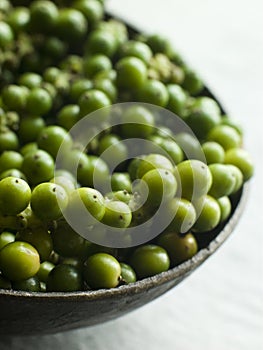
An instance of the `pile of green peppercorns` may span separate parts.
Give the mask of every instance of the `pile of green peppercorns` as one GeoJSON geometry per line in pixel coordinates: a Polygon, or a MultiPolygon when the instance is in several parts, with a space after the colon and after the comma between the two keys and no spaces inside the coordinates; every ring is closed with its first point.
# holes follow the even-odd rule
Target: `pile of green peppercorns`
{"type": "Polygon", "coordinates": [[[227,219],[231,213],[232,197],[253,174],[253,165],[250,156],[242,147],[242,130],[237,124],[223,114],[217,102],[206,94],[203,83],[195,72],[189,68],[167,40],[158,35],[139,35],[127,28],[125,24],[105,15],[103,0],[34,0],[1,0],[0,5],[0,288],[35,292],[74,291],[115,287],[163,272],[193,257],[199,249],[196,234],[205,235],[227,219]],[[148,221],[162,202],[163,206],[160,221],[167,216],[172,218],[163,232],[145,244],[129,248],[113,248],[90,242],[74,231],[64,218],[62,213],[78,211],[79,197],[90,214],[88,224],[96,230],[96,223],[102,223],[112,228],[125,229],[148,221]],[[83,149],[76,144],[69,130],[86,115],[111,104],[132,101],[151,104],[171,111],[189,126],[200,142],[186,132],[174,136],[173,131],[156,124],[152,112],[143,105],[132,105],[123,113],[120,127],[109,127],[83,149]],[[146,139],[163,152],[152,149],[132,159],[128,159],[128,150],[120,140],[136,137],[146,139]],[[62,166],[54,174],[56,157],[62,143],[67,146],[68,151],[62,166]],[[113,160],[122,165],[113,170],[102,155],[110,147],[113,160]],[[206,161],[193,155],[199,146],[206,161]],[[139,199],[144,197],[145,187],[142,183],[148,187],[147,197],[142,205],[139,199]],[[78,159],[77,173],[72,172],[72,162],[78,159]],[[110,179],[111,192],[105,192],[104,184],[110,179]],[[185,148],[192,150],[193,157],[187,158],[185,148]],[[93,182],[94,170],[96,174],[96,187],[93,182]],[[135,192],[132,182],[137,181],[135,192]]]}

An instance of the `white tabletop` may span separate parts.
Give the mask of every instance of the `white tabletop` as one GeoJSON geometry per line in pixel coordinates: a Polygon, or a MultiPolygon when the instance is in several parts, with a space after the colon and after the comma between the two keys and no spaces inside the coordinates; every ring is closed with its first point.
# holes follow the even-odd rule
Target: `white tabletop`
{"type": "Polygon", "coordinates": [[[157,300],[122,318],[99,326],[51,336],[33,337],[22,339],[0,339],[0,349],[8,349],[35,350],[39,349],[102,350],[132,350],[136,349],[167,350],[263,350],[263,228],[262,202],[263,195],[262,176],[262,159],[263,143],[262,128],[263,106],[263,0],[122,0],[108,0],[108,8],[148,31],[166,34],[192,66],[198,70],[234,119],[239,120],[244,126],[246,148],[252,153],[257,165],[256,174],[251,183],[250,197],[243,217],[234,233],[218,252],[184,282],[157,300]]]}

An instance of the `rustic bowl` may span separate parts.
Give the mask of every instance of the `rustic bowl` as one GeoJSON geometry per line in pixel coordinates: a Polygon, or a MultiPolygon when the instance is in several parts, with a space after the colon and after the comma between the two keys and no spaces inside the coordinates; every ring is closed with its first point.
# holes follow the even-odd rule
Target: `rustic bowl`
{"type": "MultiPolygon", "coordinates": [[[[91,291],[65,293],[61,292],[57,293],[36,293],[20,291],[6,290],[0,289],[0,335],[25,335],[55,333],[86,326],[90,326],[102,323],[124,315],[129,312],[157,298],[178,284],[188,276],[218,249],[233,231],[238,222],[246,200],[248,189],[246,184],[232,199],[232,213],[228,220],[222,224],[213,231],[205,235],[197,236],[200,250],[193,258],[166,272],[150,277],[129,285],[124,285],[116,288],[91,291]]],[[[130,33],[137,33],[137,30],[130,26],[128,26],[130,33]]],[[[208,89],[203,93],[216,99],[208,89]]]]}
{"type": "Polygon", "coordinates": [[[0,334],[5,335],[23,335],[53,333],[60,332],[81,327],[95,325],[119,317],[151,301],[160,296],[175,286],[187,277],[220,247],[226,239],[233,231],[238,222],[246,200],[248,189],[246,184],[232,201],[233,207],[233,211],[228,221],[206,236],[206,240],[199,240],[202,249],[191,259],[180,265],[168,271],[149,278],[144,279],[135,283],[111,289],[105,289],[93,291],[66,293],[33,293],[20,291],[0,290],[0,334]]]}

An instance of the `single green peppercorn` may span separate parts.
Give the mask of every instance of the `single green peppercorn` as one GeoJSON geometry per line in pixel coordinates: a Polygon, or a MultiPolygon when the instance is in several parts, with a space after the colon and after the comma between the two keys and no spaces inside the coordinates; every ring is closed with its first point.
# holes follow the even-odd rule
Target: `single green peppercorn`
{"type": "Polygon", "coordinates": [[[19,281],[16,281],[12,283],[12,288],[15,290],[19,290],[31,292],[40,292],[41,290],[40,282],[37,276],[34,276],[27,279],[19,281]]]}
{"type": "Polygon", "coordinates": [[[39,115],[43,115],[50,111],[50,110],[52,106],[52,99],[50,95],[45,89],[41,88],[33,88],[29,93],[27,99],[26,107],[27,111],[31,114],[39,115]]]}
{"type": "Polygon", "coordinates": [[[4,151],[13,150],[17,150],[19,147],[19,140],[15,132],[7,129],[3,131],[0,130],[0,153],[2,153],[4,151]]]}
{"type": "Polygon", "coordinates": [[[49,181],[54,175],[54,161],[50,154],[42,150],[33,150],[25,154],[21,169],[26,176],[30,184],[36,185],[42,182],[49,181]]]}
{"type": "Polygon", "coordinates": [[[30,26],[31,30],[42,33],[51,33],[54,28],[56,24],[58,17],[58,10],[56,6],[52,1],[44,0],[36,0],[31,3],[30,8],[30,26]]]}
{"type": "Polygon", "coordinates": [[[16,241],[8,244],[0,250],[0,268],[2,272],[6,277],[12,281],[20,281],[34,276],[38,271],[40,266],[40,262],[39,255],[36,249],[31,245],[29,243],[16,241]]]}
{"type": "Polygon", "coordinates": [[[49,153],[49,154],[55,158],[56,158],[58,152],[62,144],[63,144],[63,149],[68,149],[69,151],[73,143],[71,136],[65,129],[59,126],[54,125],[50,125],[42,129],[39,134],[37,139],[38,147],[49,153]]]}
{"type": "Polygon", "coordinates": [[[23,159],[22,155],[20,153],[13,151],[4,151],[0,156],[0,173],[11,168],[20,169],[22,165],[23,159]]]}
{"type": "Polygon", "coordinates": [[[116,65],[117,77],[116,81],[117,85],[120,89],[124,88],[125,89],[136,90],[139,88],[141,88],[146,81],[147,77],[147,68],[144,62],[138,58],[130,56],[132,57],[125,57],[119,60],[116,65]]]}
{"type": "Polygon", "coordinates": [[[50,272],[55,266],[54,264],[49,261],[45,261],[40,264],[40,267],[37,273],[37,277],[38,277],[40,281],[46,283],[48,278],[48,276],[50,272]]]}
{"type": "Polygon", "coordinates": [[[119,283],[121,274],[121,267],[118,261],[112,256],[108,254],[104,253],[97,253],[88,258],[84,265],[84,278],[86,282],[90,287],[95,289],[102,288],[112,288],[116,287],[119,283]]]}
{"type": "Polygon", "coordinates": [[[72,6],[83,14],[87,20],[88,24],[93,28],[102,20],[104,14],[103,11],[103,5],[97,0],[78,0],[74,1],[72,6]]]}
{"type": "Polygon", "coordinates": [[[3,231],[0,235],[0,250],[5,246],[10,243],[15,241],[15,235],[12,233],[7,231],[3,231]]]}
{"type": "Polygon", "coordinates": [[[48,276],[47,281],[47,291],[52,292],[69,292],[78,291],[82,290],[83,286],[83,282],[81,274],[78,270],[78,269],[71,265],[65,264],[60,264],[51,270],[48,276]]]}
{"type": "Polygon", "coordinates": [[[6,177],[0,181],[0,194],[1,192],[0,200],[0,213],[7,215],[15,215],[23,211],[28,205],[30,201],[31,197],[31,190],[28,184],[23,180],[19,178],[13,177],[6,177]]]}
{"type": "Polygon", "coordinates": [[[2,49],[6,49],[12,44],[14,37],[13,31],[12,31],[11,27],[7,23],[0,20],[0,48],[2,49]]]}
{"type": "Polygon", "coordinates": [[[77,257],[81,259],[84,257],[87,249],[87,241],[70,227],[67,223],[61,222],[56,229],[52,231],[51,235],[54,246],[54,250],[63,257],[77,257]]]}
{"type": "Polygon", "coordinates": [[[16,111],[20,111],[24,109],[27,103],[28,93],[28,92],[27,88],[20,86],[11,84],[5,87],[2,92],[2,98],[3,102],[9,109],[10,110],[16,111]]]}
{"type": "Polygon", "coordinates": [[[254,172],[254,167],[252,159],[250,155],[247,151],[240,148],[232,148],[227,151],[225,157],[225,163],[233,165],[240,169],[243,175],[245,181],[249,180],[252,176],[254,172]]]}
{"type": "Polygon", "coordinates": [[[207,232],[212,230],[219,224],[221,216],[221,212],[220,207],[216,199],[208,195],[205,195],[205,196],[198,199],[194,202],[194,204],[197,214],[197,219],[193,227],[193,231],[194,230],[197,232],[207,232]]]}
{"type": "Polygon", "coordinates": [[[34,117],[30,116],[22,119],[19,126],[18,134],[20,138],[23,143],[33,142],[37,140],[39,133],[43,130],[45,126],[45,122],[43,118],[39,117],[34,117]]]}
{"type": "Polygon", "coordinates": [[[31,207],[36,216],[42,220],[46,221],[50,221],[55,220],[61,217],[68,203],[68,197],[67,193],[64,188],[56,184],[48,182],[43,182],[35,187],[32,192],[31,201],[31,207]]]}
{"type": "Polygon", "coordinates": [[[59,37],[68,42],[73,42],[83,38],[87,32],[88,28],[88,24],[86,19],[83,14],[79,11],[75,9],[71,8],[60,8],[56,24],[56,30],[59,37]]]}
{"type": "Polygon", "coordinates": [[[32,246],[36,248],[39,254],[41,262],[42,261],[44,261],[48,259],[52,251],[53,247],[53,243],[49,232],[45,229],[41,227],[37,227],[33,229],[27,229],[19,231],[16,236],[16,241],[21,241],[30,243],[32,246]]]}
{"type": "Polygon", "coordinates": [[[198,245],[196,240],[193,234],[188,233],[182,237],[178,232],[168,232],[161,235],[158,239],[158,244],[165,249],[168,253],[172,266],[175,266],[193,257],[197,253],[198,249],[198,245]]]}
{"type": "Polygon", "coordinates": [[[121,269],[121,281],[126,284],[134,283],[137,280],[135,271],[132,268],[132,267],[124,263],[120,263],[121,269]]]}
{"type": "Polygon", "coordinates": [[[168,270],[170,266],[170,260],[166,250],[159,246],[155,245],[148,245],[150,244],[139,247],[135,250],[130,259],[130,263],[139,278],[149,277],[168,270]]]}

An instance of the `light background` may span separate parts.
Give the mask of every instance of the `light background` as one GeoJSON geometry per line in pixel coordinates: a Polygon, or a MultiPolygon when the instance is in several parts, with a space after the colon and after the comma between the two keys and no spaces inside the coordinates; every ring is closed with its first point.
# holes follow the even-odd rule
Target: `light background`
{"type": "Polygon", "coordinates": [[[263,350],[263,223],[262,202],[263,196],[262,175],[263,129],[262,125],[263,111],[263,0],[257,0],[121,0],[108,0],[108,8],[146,31],[161,33],[170,38],[174,44],[192,66],[199,72],[232,117],[240,121],[244,127],[246,148],[252,153],[256,163],[256,174],[251,183],[250,197],[244,214],[235,232],[218,252],[184,282],[157,300],[122,318],[100,326],[51,336],[10,339],[0,339],[0,350],[22,349],[27,350],[36,349],[105,350],[132,350],[136,349],[167,350],[263,350]]]}

